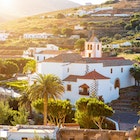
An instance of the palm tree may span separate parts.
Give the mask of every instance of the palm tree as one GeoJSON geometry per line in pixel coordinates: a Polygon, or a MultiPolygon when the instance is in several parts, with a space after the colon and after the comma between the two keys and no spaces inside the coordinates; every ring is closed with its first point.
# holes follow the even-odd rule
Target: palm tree
{"type": "Polygon", "coordinates": [[[32,112],[31,101],[29,97],[30,91],[30,86],[29,85],[26,87],[25,88],[22,92],[20,97],[19,98],[19,106],[22,106],[26,108],[29,112],[29,117],[32,118],[32,112]]]}
{"type": "Polygon", "coordinates": [[[30,98],[31,100],[35,100],[39,98],[43,98],[44,100],[44,125],[47,125],[47,112],[48,102],[48,98],[54,98],[52,99],[59,98],[61,96],[64,91],[64,86],[63,88],[62,82],[58,77],[52,74],[45,75],[43,74],[38,74],[34,79],[34,83],[31,87],[30,98]]]}

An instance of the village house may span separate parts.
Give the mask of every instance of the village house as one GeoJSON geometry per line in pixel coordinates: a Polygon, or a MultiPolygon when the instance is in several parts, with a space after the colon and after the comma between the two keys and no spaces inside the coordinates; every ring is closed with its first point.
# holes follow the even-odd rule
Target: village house
{"type": "Polygon", "coordinates": [[[46,47],[31,47],[24,51],[23,53],[23,57],[26,58],[33,58],[38,61],[41,61],[47,58],[57,56],[55,55],[60,54],[59,47],[53,44],[47,44],[46,47]],[[47,53],[44,52],[45,50],[46,52],[47,53]]]}
{"type": "Polygon", "coordinates": [[[49,126],[33,125],[18,125],[14,126],[1,126],[0,131],[0,139],[7,140],[5,139],[10,140],[33,140],[39,138],[39,139],[44,138],[48,139],[47,138],[47,137],[51,139],[56,139],[56,134],[58,130],[58,127],[56,126],[49,126]]]}
{"type": "Polygon", "coordinates": [[[80,16],[81,17],[85,15],[87,15],[87,11],[85,10],[77,10],[75,14],[73,15],[78,16],[80,16]]]}
{"type": "Polygon", "coordinates": [[[90,40],[86,42],[85,43],[85,55],[83,56],[79,55],[81,54],[73,53],[63,53],[54,57],[49,58],[44,60],[44,61],[38,63],[37,72],[37,73],[46,74],[54,74],[58,76],[63,82],[64,88],[65,86],[65,91],[62,97],[62,99],[66,99],[70,100],[72,104],[76,104],[75,103],[79,98],[84,97],[89,97],[93,95],[98,96],[102,96],[105,102],[110,102],[113,100],[117,99],[119,96],[119,89],[131,86],[135,85],[134,84],[134,79],[130,74],[129,69],[134,66],[133,65],[132,61],[124,59],[125,58],[119,57],[102,57],[102,43],[94,36],[92,36],[90,40]]]}
{"type": "Polygon", "coordinates": [[[72,35],[68,38],[71,39],[80,39],[80,35],[72,35]]]}
{"type": "Polygon", "coordinates": [[[0,41],[6,41],[8,39],[9,35],[9,33],[0,33],[0,41]]]}
{"type": "Polygon", "coordinates": [[[97,7],[99,8],[95,8],[94,11],[95,12],[103,11],[108,10],[113,10],[113,7],[97,7]]]}
{"type": "Polygon", "coordinates": [[[85,27],[81,26],[79,24],[74,26],[74,30],[83,30],[84,28],[85,27]]]}
{"type": "Polygon", "coordinates": [[[34,59],[38,62],[40,62],[46,59],[57,56],[58,55],[66,52],[67,51],[57,50],[43,50],[45,51],[41,51],[39,52],[34,54],[34,59]]]}
{"type": "Polygon", "coordinates": [[[23,33],[23,38],[26,39],[47,39],[47,38],[52,36],[52,34],[42,33],[25,33],[24,35],[23,33]]]}

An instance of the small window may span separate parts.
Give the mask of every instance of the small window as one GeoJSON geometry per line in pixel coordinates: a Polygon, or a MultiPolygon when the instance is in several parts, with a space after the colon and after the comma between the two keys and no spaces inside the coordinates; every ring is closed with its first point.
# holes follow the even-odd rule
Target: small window
{"type": "Polygon", "coordinates": [[[69,68],[67,68],[67,72],[69,72],[69,68]]]}
{"type": "Polygon", "coordinates": [[[113,73],[113,69],[111,67],[110,72],[111,73],[113,73]]]}
{"type": "Polygon", "coordinates": [[[123,73],[123,68],[121,68],[121,72],[123,73]]]}
{"type": "Polygon", "coordinates": [[[88,43],[88,47],[87,50],[90,50],[90,45],[88,43]]]}
{"type": "Polygon", "coordinates": [[[90,46],[90,50],[92,50],[92,43],[90,46]]]}
{"type": "Polygon", "coordinates": [[[67,91],[71,91],[71,85],[67,85],[67,91]]]}

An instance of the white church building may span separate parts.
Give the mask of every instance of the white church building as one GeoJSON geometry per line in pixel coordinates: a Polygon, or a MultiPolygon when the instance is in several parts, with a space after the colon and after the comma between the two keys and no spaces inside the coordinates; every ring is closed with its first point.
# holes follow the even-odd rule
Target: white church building
{"type": "Polygon", "coordinates": [[[46,74],[53,74],[59,77],[63,82],[64,88],[65,86],[65,91],[63,95],[62,94],[62,99],[66,99],[70,100],[72,104],[76,104],[75,103],[79,98],[84,97],[89,97],[93,95],[93,94],[97,96],[102,96],[104,100],[106,103],[118,98],[119,96],[119,89],[131,86],[135,85],[134,84],[134,80],[129,71],[132,66],[133,68],[133,64],[132,61],[124,59],[125,58],[119,57],[102,57],[102,43],[94,36],[92,36],[90,40],[86,42],[85,43],[85,56],[81,56],[80,54],[76,53],[66,53],[58,55],[57,56],[46,59],[43,61],[38,63],[37,72],[37,73],[46,74]]]}

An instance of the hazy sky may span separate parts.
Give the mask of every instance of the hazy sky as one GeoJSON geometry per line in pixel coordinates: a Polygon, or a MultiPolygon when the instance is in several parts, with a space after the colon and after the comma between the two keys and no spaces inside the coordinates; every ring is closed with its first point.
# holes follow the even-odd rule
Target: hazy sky
{"type": "MultiPolygon", "coordinates": [[[[20,15],[27,15],[24,13],[35,13],[33,14],[41,13],[45,11],[45,6],[43,2],[46,1],[46,2],[51,0],[35,0],[35,3],[34,0],[0,0],[0,14],[4,14],[17,15],[17,16],[20,15]],[[41,8],[42,6],[42,10],[41,8]],[[43,9],[44,7],[44,11],[43,9]]],[[[72,2],[78,3],[82,5],[86,5],[84,4],[90,2],[93,4],[98,4],[103,3],[108,0],[68,0],[70,1],[74,1],[72,2]]],[[[53,2],[55,0],[52,0],[52,4],[53,2]]],[[[56,6],[55,4],[54,7],[56,6]]],[[[65,1],[67,0],[63,0],[65,1]]]]}
{"type": "Polygon", "coordinates": [[[69,0],[83,5],[86,4],[84,3],[91,2],[93,4],[98,4],[103,3],[108,0],[69,0]]]}

